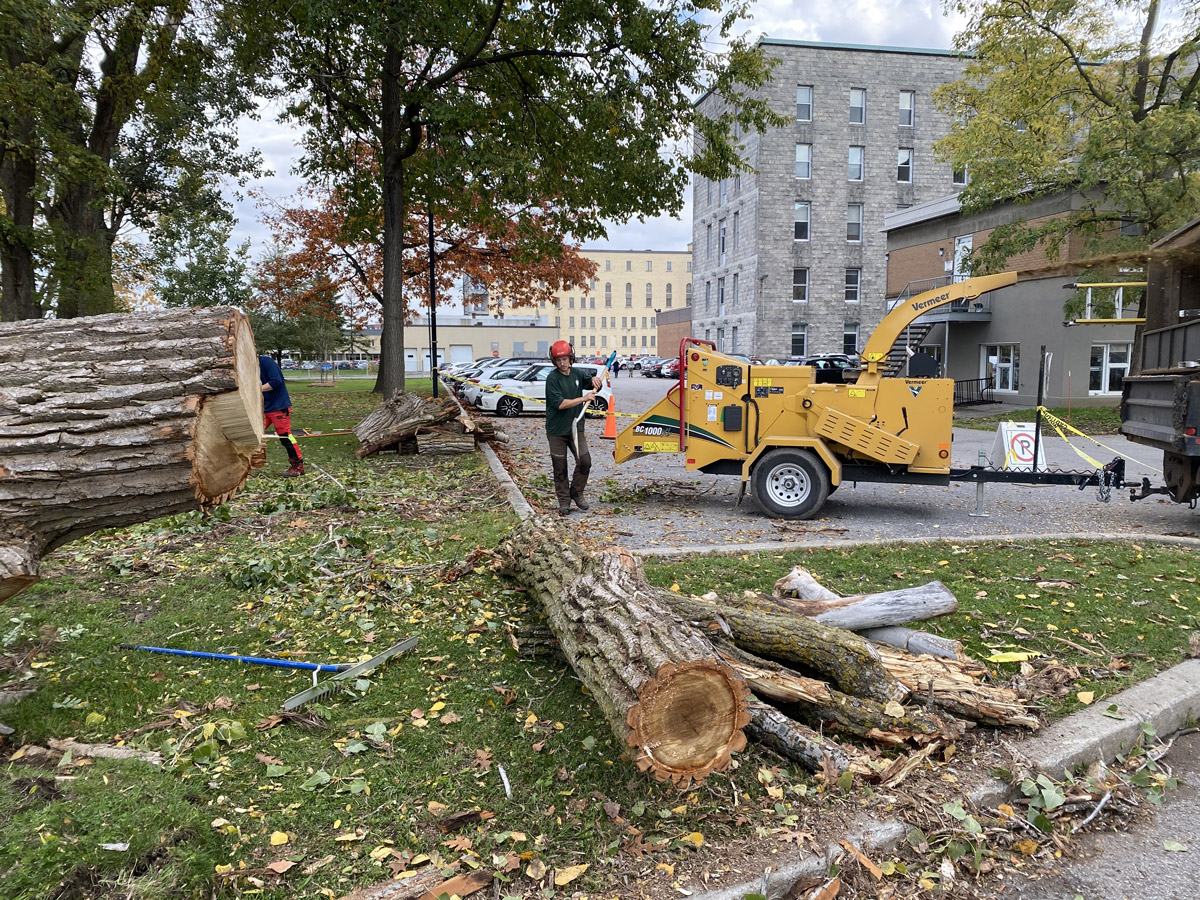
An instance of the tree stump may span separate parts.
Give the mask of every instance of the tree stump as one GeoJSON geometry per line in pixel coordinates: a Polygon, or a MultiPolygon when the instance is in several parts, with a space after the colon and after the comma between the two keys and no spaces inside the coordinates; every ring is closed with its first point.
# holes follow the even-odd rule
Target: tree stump
{"type": "Polygon", "coordinates": [[[579,549],[558,522],[542,517],[523,522],[500,547],[506,570],[542,603],[561,651],[600,706],[611,729],[621,742],[635,748],[635,765],[659,779],[686,785],[730,766],[732,753],[745,748],[744,728],[749,722],[746,688],[705,639],[650,595],[640,561],[624,550],[609,550],[593,555],[579,549]]]}
{"type": "Polygon", "coordinates": [[[117,314],[61,320],[32,320],[0,324],[0,601],[9,598],[37,580],[39,559],[60,545],[94,531],[219,504],[240,490],[251,470],[251,457],[263,444],[262,394],[253,336],[244,314],[231,308],[177,310],[135,315],[117,314]]]}

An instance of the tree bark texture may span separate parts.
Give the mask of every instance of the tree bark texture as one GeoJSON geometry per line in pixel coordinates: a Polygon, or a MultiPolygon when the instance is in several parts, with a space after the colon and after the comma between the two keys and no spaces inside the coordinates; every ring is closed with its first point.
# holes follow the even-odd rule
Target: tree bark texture
{"type": "Polygon", "coordinates": [[[418,452],[422,454],[428,453],[443,454],[475,452],[477,448],[475,436],[470,434],[447,434],[435,432],[431,433],[418,433],[416,437],[418,452]]]}
{"type": "Polygon", "coordinates": [[[0,601],[36,581],[39,558],[62,544],[102,528],[126,525],[223,502],[239,490],[251,471],[253,454],[262,446],[263,420],[258,364],[249,323],[239,310],[218,308],[131,315],[120,314],[62,320],[36,320],[0,325],[0,601]]]}
{"type": "Polygon", "coordinates": [[[544,517],[534,517],[517,527],[500,549],[506,570],[542,603],[561,650],[598,703],[615,735],[634,749],[634,762],[657,778],[685,785],[728,767],[733,753],[745,748],[744,728],[749,721],[746,686],[718,657],[711,644],[658,601],[645,581],[641,562],[624,550],[611,550],[592,555],[576,546],[560,523],[544,517]]]}
{"type": "Polygon", "coordinates": [[[396,445],[405,439],[416,435],[419,429],[431,427],[451,420],[459,416],[459,409],[454,402],[446,398],[435,400],[422,398],[415,394],[398,391],[354,426],[353,431],[361,446],[356,452],[356,457],[361,459],[384,448],[396,445]]]}
{"type": "Polygon", "coordinates": [[[795,612],[834,627],[856,631],[921,621],[956,612],[958,608],[957,598],[938,580],[923,585],[866,595],[842,596],[820,585],[808,571],[797,565],[788,575],[776,582],[773,594],[779,604],[795,612]]]}

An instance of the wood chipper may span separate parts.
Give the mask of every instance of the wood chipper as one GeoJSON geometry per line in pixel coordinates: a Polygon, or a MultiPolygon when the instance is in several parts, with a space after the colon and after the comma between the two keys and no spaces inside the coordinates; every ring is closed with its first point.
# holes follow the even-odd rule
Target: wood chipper
{"type": "Polygon", "coordinates": [[[758,504],[773,516],[805,519],[817,514],[831,492],[844,482],[888,482],[945,485],[952,480],[1123,486],[1123,460],[1115,460],[1099,472],[1007,471],[978,466],[955,470],[950,465],[954,382],[946,378],[893,377],[885,374],[886,355],[907,326],[924,313],[958,300],[968,300],[1015,283],[1015,272],[969,279],[917,295],[896,306],[875,329],[862,354],[863,365],[854,383],[820,383],[812,366],[752,365],[719,353],[711,342],[686,337],[680,344],[679,379],[665,398],[618,434],[614,451],[616,463],[649,453],[683,453],[688,470],[741,476],[743,487],[748,483],[758,504]]]}

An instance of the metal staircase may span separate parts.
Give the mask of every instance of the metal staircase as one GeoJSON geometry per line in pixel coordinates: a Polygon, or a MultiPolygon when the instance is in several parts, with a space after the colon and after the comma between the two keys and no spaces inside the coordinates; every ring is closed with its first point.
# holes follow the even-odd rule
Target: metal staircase
{"type": "Polygon", "coordinates": [[[885,376],[897,376],[903,374],[909,357],[908,348],[915,348],[919,347],[932,329],[935,323],[929,322],[917,322],[904,330],[888,352],[881,368],[885,376]]]}

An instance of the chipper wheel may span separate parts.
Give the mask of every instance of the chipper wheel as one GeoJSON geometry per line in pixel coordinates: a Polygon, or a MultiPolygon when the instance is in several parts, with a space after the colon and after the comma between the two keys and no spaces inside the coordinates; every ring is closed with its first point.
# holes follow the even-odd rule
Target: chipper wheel
{"type": "Polygon", "coordinates": [[[755,499],[771,516],[800,519],[809,519],[822,508],[830,492],[830,479],[828,469],[816,455],[807,450],[795,448],[780,448],[768,452],[759,459],[752,470],[751,478],[755,499]]]}

